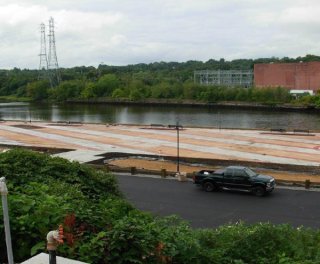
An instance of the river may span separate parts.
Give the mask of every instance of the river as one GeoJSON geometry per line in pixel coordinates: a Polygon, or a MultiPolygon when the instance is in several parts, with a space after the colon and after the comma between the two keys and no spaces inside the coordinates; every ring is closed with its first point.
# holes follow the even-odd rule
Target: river
{"type": "Polygon", "coordinates": [[[210,127],[225,128],[260,129],[280,128],[290,130],[297,129],[320,130],[320,113],[297,111],[293,112],[287,111],[265,110],[257,109],[253,110],[229,108],[209,107],[171,106],[131,106],[103,104],[43,104],[21,103],[0,103],[0,119],[5,120],[42,121],[55,122],[62,121],[96,123],[139,124],[143,125],[158,124],[166,125],[179,123],[184,126],[210,127]]]}

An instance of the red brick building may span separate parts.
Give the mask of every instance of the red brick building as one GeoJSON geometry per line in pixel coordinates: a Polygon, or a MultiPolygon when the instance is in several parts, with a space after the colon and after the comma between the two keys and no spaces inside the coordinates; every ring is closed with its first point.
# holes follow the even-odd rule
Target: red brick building
{"type": "Polygon", "coordinates": [[[259,64],[254,64],[254,83],[256,87],[272,87],[279,86],[287,88],[291,90],[311,90],[315,91],[320,90],[320,62],[303,62],[299,63],[281,63],[259,64]]]}

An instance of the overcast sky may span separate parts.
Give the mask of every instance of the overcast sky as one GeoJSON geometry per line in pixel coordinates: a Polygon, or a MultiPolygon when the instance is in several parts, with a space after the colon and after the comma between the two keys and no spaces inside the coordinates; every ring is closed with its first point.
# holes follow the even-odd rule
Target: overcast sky
{"type": "Polygon", "coordinates": [[[307,54],[320,55],[320,0],[314,0],[72,0],[0,0],[0,68],[26,68],[35,69],[39,67],[40,40],[40,23],[45,23],[48,27],[48,21],[51,16],[55,19],[55,30],[58,61],[61,67],[86,66],[97,66],[101,63],[112,65],[122,65],[163,61],[178,61],[219,59],[224,58],[228,60],[243,58],[280,57],[288,56],[292,57],[303,56],[307,54]]]}

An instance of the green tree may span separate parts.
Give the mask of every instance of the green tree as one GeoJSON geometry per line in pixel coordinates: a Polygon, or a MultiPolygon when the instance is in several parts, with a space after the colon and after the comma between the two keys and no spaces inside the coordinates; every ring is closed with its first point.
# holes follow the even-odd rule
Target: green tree
{"type": "Polygon", "coordinates": [[[129,96],[130,100],[136,101],[139,100],[144,99],[144,95],[143,94],[139,89],[135,88],[131,90],[130,89],[130,94],[129,96]]]}
{"type": "Polygon", "coordinates": [[[193,82],[186,82],[183,87],[183,98],[186,99],[195,99],[203,92],[199,91],[200,85],[196,84],[193,82]]]}
{"type": "Polygon", "coordinates": [[[79,80],[72,80],[68,81],[64,81],[59,84],[59,86],[53,89],[53,96],[56,100],[60,101],[64,101],[68,99],[72,99],[80,97],[81,93],[84,89],[85,88],[85,84],[83,81],[79,80]]]}
{"type": "Polygon", "coordinates": [[[130,96],[132,100],[132,95],[134,94],[138,95],[139,93],[139,99],[142,99],[147,98],[151,96],[151,91],[150,87],[145,84],[142,80],[135,80],[133,79],[130,83],[128,88],[130,92],[130,96]]]}
{"type": "Polygon", "coordinates": [[[120,82],[116,75],[114,74],[106,74],[99,79],[94,88],[94,94],[98,97],[107,96],[111,96],[114,90],[118,88],[119,88],[120,82]]]}
{"type": "Polygon", "coordinates": [[[114,90],[112,94],[112,98],[125,98],[127,97],[127,93],[122,89],[120,88],[118,88],[114,90]]]}
{"type": "Polygon", "coordinates": [[[48,90],[50,86],[50,85],[49,81],[45,80],[39,80],[41,81],[36,81],[28,84],[26,88],[27,92],[27,95],[36,101],[44,100],[48,98],[48,90]]]}
{"type": "Polygon", "coordinates": [[[281,102],[290,102],[292,100],[292,96],[290,95],[290,91],[288,89],[280,87],[277,87],[275,90],[275,100],[280,103],[281,102]]]}
{"type": "Polygon", "coordinates": [[[85,85],[85,86],[81,93],[80,97],[83,98],[87,99],[92,98],[96,98],[97,96],[97,94],[95,92],[95,87],[96,87],[95,83],[91,82],[87,82],[85,85]]]}
{"type": "Polygon", "coordinates": [[[248,101],[248,89],[239,88],[238,90],[237,88],[237,93],[235,99],[237,101],[248,101]]]}

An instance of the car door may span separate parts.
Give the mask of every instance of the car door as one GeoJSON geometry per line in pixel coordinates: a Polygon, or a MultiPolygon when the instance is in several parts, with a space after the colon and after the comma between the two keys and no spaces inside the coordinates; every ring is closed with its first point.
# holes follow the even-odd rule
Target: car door
{"type": "Polygon", "coordinates": [[[230,188],[234,188],[234,169],[232,168],[227,168],[225,172],[224,171],[223,183],[223,187],[230,188]]]}
{"type": "Polygon", "coordinates": [[[243,170],[241,169],[234,169],[233,180],[233,184],[234,188],[239,189],[248,189],[251,187],[251,183],[249,175],[243,170]]]}

